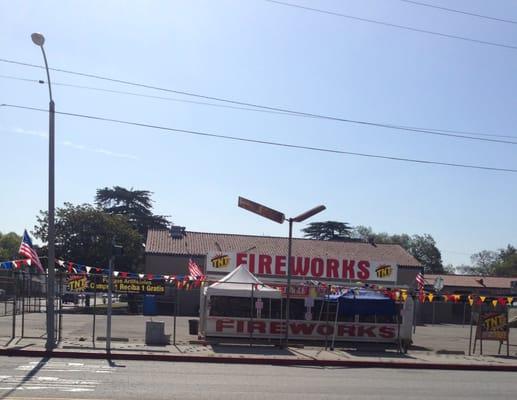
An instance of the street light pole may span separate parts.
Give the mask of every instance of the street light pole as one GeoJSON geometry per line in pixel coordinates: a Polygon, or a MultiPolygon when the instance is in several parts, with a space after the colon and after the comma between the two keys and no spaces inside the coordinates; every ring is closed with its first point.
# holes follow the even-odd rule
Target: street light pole
{"type": "Polygon", "coordinates": [[[291,287],[292,265],[291,261],[292,251],[292,230],[293,222],[301,222],[321,212],[327,208],[323,205],[317,206],[293,218],[286,218],[283,213],[247,199],[239,197],[238,202],[239,207],[240,207],[274,221],[278,223],[289,222],[288,250],[287,269],[286,295],[285,318],[285,346],[287,346],[289,338],[288,328],[290,316],[290,297],[291,287]]]}
{"type": "Polygon", "coordinates": [[[47,278],[47,304],[46,325],[47,333],[46,350],[51,351],[55,346],[54,318],[55,320],[54,309],[55,279],[55,183],[55,105],[52,96],[50,77],[46,54],[43,46],[45,41],[44,35],[34,32],[31,36],[33,43],[40,47],[44,58],[49,94],[49,176],[48,199],[48,255],[47,278]]]}
{"type": "Polygon", "coordinates": [[[286,301],[286,313],[285,317],[286,321],[285,330],[285,344],[287,347],[289,336],[288,329],[290,317],[290,299],[291,285],[292,267],[291,263],[292,247],[292,234],[293,218],[288,218],[289,225],[288,248],[287,274],[286,301]]]}
{"type": "Polygon", "coordinates": [[[321,212],[327,208],[323,205],[320,205],[309,210],[293,218],[286,219],[289,223],[288,253],[287,270],[287,281],[286,304],[286,313],[285,342],[285,346],[288,347],[289,333],[289,329],[288,329],[290,317],[290,297],[291,287],[292,265],[291,259],[292,249],[292,230],[293,222],[302,222],[311,217],[321,212]]]}

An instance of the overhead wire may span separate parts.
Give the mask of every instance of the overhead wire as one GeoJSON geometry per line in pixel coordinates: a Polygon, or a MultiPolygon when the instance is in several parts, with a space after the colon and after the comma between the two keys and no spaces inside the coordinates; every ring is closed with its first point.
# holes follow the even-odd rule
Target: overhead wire
{"type": "Polygon", "coordinates": [[[513,20],[506,19],[488,16],[486,15],[469,12],[445,7],[427,3],[418,1],[410,0],[398,0],[403,2],[425,7],[437,9],[449,12],[462,14],[475,17],[501,22],[513,24],[517,24],[517,21],[513,20]]]}
{"type": "Polygon", "coordinates": [[[492,46],[514,50],[517,50],[517,46],[495,42],[482,40],[434,31],[411,27],[409,26],[391,23],[374,19],[364,18],[337,12],[315,8],[287,2],[276,0],[263,0],[273,4],[300,9],[313,12],[335,16],[379,25],[410,31],[432,35],[438,36],[446,38],[460,40],[479,44],[492,46]]]}
{"type": "MultiPolygon", "coordinates": [[[[144,123],[77,113],[55,111],[56,114],[93,120],[116,123],[119,124],[159,130],[163,131],[181,133],[204,137],[208,137],[227,140],[287,148],[344,155],[388,160],[431,165],[436,165],[459,168],[483,170],[502,172],[517,173],[517,169],[495,167],[471,164],[453,163],[400,157],[340,150],[320,147],[300,145],[295,144],[247,138],[243,137],[210,133],[206,132],[182,129],[144,123]]],[[[0,107],[7,107],[48,113],[48,110],[40,108],[3,103],[0,107]]]]}
{"type": "MultiPolygon", "coordinates": [[[[249,111],[285,115],[292,115],[289,113],[277,111],[265,110],[258,108],[242,107],[225,104],[220,104],[177,98],[159,96],[127,91],[80,85],[52,81],[52,85],[96,91],[140,97],[154,99],[176,102],[186,103],[223,108],[249,111]]],[[[14,80],[36,83],[42,84],[47,83],[43,80],[33,79],[0,74],[0,78],[14,80]]]]}
{"type": "MultiPolygon", "coordinates": [[[[517,142],[507,140],[487,139],[490,137],[496,137],[508,139],[512,138],[517,140],[516,136],[463,131],[448,130],[431,128],[424,128],[411,126],[351,119],[300,111],[284,108],[239,101],[220,97],[208,96],[185,91],[181,91],[124,80],[106,77],[87,73],[65,70],[57,68],[48,68],[52,71],[107,81],[166,92],[184,95],[192,97],[207,99],[234,105],[230,108],[249,111],[266,111],[271,113],[314,118],[367,126],[371,126],[408,132],[430,134],[432,135],[454,137],[464,139],[511,144],[517,144],[517,142]],[[472,137],[474,136],[479,136],[482,138],[472,137]],[[235,107],[236,105],[244,107],[235,107]]],[[[124,94],[129,94],[135,96],[148,97],[167,100],[172,99],[158,96],[151,96],[147,95],[101,88],[95,88],[87,86],[58,83],[53,84],[94,90],[105,91],[124,94]]],[[[0,62],[3,62],[36,68],[44,68],[43,66],[5,59],[0,59],[0,62]]],[[[173,100],[218,107],[223,106],[212,103],[194,102],[180,99],[173,100]]],[[[30,79],[13,77],[13,79],[27,81],[30,79]]],[[[35,82],[41,83],[41,80],[31,80],[35,82]]],[[[3,75],[4,78],[10,79],[8,75],[3,75]]]]}

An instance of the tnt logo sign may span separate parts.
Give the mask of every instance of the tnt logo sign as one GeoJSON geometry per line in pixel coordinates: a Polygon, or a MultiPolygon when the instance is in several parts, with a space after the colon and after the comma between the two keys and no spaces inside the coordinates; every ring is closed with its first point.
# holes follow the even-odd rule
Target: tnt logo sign
{"type": "Polygon", "coordinates": [[[230,264],[230,255],[220,254],[211,258],[211,263],[212,267],[218,269],[222,269],[227,268],[230,264]]]}
{"type": "Polygon", "coordinates": [[[392,275],[393,271],[393,267],[390,265],[384,264],[386,265],[381,265],[377,267],[375,271],[378,278],[388,278],[392,275]]]}

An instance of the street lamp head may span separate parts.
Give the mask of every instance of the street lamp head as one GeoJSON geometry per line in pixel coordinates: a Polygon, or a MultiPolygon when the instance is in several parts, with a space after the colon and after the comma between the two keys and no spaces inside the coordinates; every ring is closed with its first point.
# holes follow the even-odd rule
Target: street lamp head
{"type": "Polygon", "coordinates": [[[301,222],[313,216],[314,215],[319,213],[326,209],[325,205],[320,205],[297,216],[293,218],[292,217],[293,222],[301,222]]]}
{"type": "Polygon", "coordinates": [[[45,37],[40,33],[32,33],[31,36],[31,38],[34,44],[41,47],[43,46],[45,41],[45,37]]]}

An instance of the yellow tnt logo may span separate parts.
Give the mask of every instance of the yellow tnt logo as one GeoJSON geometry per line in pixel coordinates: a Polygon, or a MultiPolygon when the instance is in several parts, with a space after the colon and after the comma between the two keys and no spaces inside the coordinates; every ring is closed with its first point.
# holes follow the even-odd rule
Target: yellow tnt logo
{"type": "Polygon", "coordinates": [[[378,278],[386,278],[391,276],[392,274],[393,269],[391,265],[381,265],[375,269],[378,278]]]}
{"type": "Polygon", "coordinates": [[[217,255],[211,259],[212,267],[215,268],[225,268],[229,265],[230,261],[230,257],[227,255],[217,255]]]}

